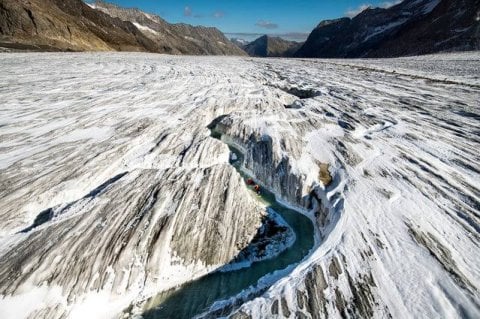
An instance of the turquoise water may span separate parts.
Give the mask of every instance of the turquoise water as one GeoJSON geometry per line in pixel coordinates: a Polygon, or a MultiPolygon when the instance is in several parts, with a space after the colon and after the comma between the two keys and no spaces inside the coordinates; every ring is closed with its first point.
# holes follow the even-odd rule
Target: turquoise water
{"type": "MultiPolygon", "coordinates": [[[[283,269],[292,264],[300,262],[309,252],[314,244],[314,230],[311,220],[300,213],[286,207],[277,202],[274,195],[263,189],[259,199],[282,216],[296,234],[296,240],[293,245],[272,259],[256,262],[249,267],[227,272],[215,272],[183,285],[177,289],[164,292],[150,299],[145,307],[146,311],[142,315],[145,319],[162,318],[175,319],[190,318],[207,310],[215,301],[229,298],[236,295],[251,285],[255,285],[260,278],[269,273],[283,269]]],[[[237,154],[238,160],[231,163],[239,172],[245,180],[249,177],[240,170],[243,159],[241,152],[233,147],[229,146],[232,153],[237,154]]],[[[220,139],[220,135],[212,131],[212,137],[220,139]]],[[[257,197],[253,190],[251,195],[257,197]]]]}

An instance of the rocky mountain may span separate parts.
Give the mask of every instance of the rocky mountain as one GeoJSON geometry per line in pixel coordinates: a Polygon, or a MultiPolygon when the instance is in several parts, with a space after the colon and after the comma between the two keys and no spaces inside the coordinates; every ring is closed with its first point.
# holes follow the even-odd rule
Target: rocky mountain
{"type": "Polygon", "coordinates": [[[369,8],[352,18],[345,18],[323,21],[314,29],[303,46],[296,53],[296,57],[320,57],[335,58],[358,57],[387,57],[424,54],[447,51],[475,50],[480,48],[480,29],[479,25],[480,13],[480,0],[406,0],[401,3],[386,9],[380,8],[369,8]]]}
{"type": "Polygon", "coordinates": [[[101,1],[96,1],[91,6],[96,9],[116,18],[133,23],[133,24],[167,53],[176,54],[211,55],[245,55],[245,52],[239,48],[226,38],[222,32],[213,27],[193,26],[181,23],[177,24],[170,24],[158,16],[146,13],[134,8],[124,8],[101,1]]]}
{"type": "Polygon", "coordinates": [[[416,54],[425,54],[442,51],[455,51],[480,50],[480,0],[442,0],[435,8],[432,12],[423,19],[406,26],[397,33],[395,37],[384,42],[377,48],[368,54],[369,57],[398,56],[416,54]]]}
{"type": "Polygon", "coordinates": [[[0,46],[21,49],[65,51],[140,51],[177,54],[208,55],[246,55],[234,45],[216,28],[196,27],[182,24],[174,25],[168,23],[157,16],[147,14],[135,9],[124,9],[101,2],[89,6],[80,0],[0,0],[0,46]]]}
{"type": "Polygon", "coordinates": [[[155,43],[136,28],[132,23],[126,22],[113,18],[106,14],[91,8],[80,0],[0,0],[0,42],[5,46],[43,50],[102,51],[116,50],[121,51],[143,51],[160,52],[161,50],[155,43]]]}
{"type": "Polygon", "coordinates": [[[250,56],[265,57],[292,57],[301,45],[301,43],[285,40],[279,37],[273,37],[265,35],[242,47],[250,56]]]}

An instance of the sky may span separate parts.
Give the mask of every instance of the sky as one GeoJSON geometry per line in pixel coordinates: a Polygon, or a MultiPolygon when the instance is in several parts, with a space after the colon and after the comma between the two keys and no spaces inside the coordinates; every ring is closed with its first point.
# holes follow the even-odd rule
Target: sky
{"type": "Polygon", "coordinates": [[[400,0],[278,0],[274,1],[264,0],[174,0],[105,0],[125,7],[135,7],[149,13],[153,13],[172,23],[182,22],[194,25],[215,26],[230,38],[241,38],[247,40],[252,40],[264,34],[275,35],[291,40],[303,41],[313,29],[321,20],[337,18],[345,16],[353,16],[369,6],[376,7],[389,7],[400,0]]]}

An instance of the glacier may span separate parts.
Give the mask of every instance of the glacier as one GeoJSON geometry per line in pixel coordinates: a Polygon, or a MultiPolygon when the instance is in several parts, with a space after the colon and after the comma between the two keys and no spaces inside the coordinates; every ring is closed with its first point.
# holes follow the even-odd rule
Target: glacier
{"type": "MultiPolygon", "coordinates": [[[[480,222],[480,108],[480,53],[470,52],[383,60],[259,59],[243,57],[197,57],[131,53],[0,53],[0,248],[0,318],[90,318],[156,317],[154,310],[162,304],[155,296],[196,283],[229,265],[251,245],[269,209],[250,192],[243,177],[231,163],[231,146],[243,153],[243,171],[276,196],[277,201],[310,221],[314,232],[296,233],[296,237],[309,235],[313,246],[300,261],[267,275],[247,289],[222,300],[213,300],[210,308],[203,309],[197,317],[264,318],[388,317],[399,318],[474,318],[480,316],[480,222]],[[211,137],[211,128],[221,134],[221,140],[211,137]]],[[[283,256],[276,251],[270,258],[283,256]]]]}

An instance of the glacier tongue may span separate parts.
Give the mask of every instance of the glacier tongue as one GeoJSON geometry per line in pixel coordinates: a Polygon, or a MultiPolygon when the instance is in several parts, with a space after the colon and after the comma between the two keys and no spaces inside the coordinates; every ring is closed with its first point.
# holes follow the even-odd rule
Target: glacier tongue
{"type": "Polygon", "coordinates": [[[0,318],[114,317],[130,305],[142,301],[154,294],[199,277],[230,262],[251,241],[261,224],[265,209],[251,197],[240,176],[230,164],[228,146],[210,137],[207,126],[215,120],[219,130],[245,153],[246,168],[284,202],[302,209],[316,224],[316,246],[309,256],[284,277],[276,278],[272,286],[254,299],[237,306],[232,318],[281,316],[288,317],[478,317],[480,313],[480,271],[479,230],[480,206],[479,109],[480,88],[476,72],[480,67],[480,54],[473,53],[387,60],[264,60],[245,58],[172,57],[146,54],[2,54],[0,81],[0,239],[0,318]]]}

